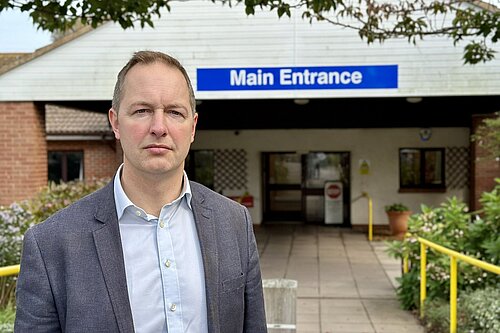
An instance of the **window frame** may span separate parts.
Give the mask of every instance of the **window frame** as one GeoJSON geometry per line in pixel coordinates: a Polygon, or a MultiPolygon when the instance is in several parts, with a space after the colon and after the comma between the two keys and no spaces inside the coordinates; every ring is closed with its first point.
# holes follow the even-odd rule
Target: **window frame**
{"type": "Polygon", "coordinates": [[[56,181],[50,179],[50,171],[47,178],[49,182],[53,181],[57,183],[72,181],[83,181],[85,177],[85,157],[84,150],[47,150],[47,166],[49,169],[49,159],[50,159],[49,155],[52,153],[58,153],[62,155],[61,164],[61,171],[60,169],[61,178],[56,181]],[[68,180],[68,155],[76,153],[81,154],[81,170],[79,170],[79,177],[74,179],[68,180]]]}
{"type": "Polygon", "coordinates": [[[446,192],[446,184],[445,171],[446,165],[445,148],[437,147],[430,148],[414,147],[406,147],[402,148],[399,148],[398,160],[399,164],[398,166],[399,170],[399,192],[446,192]],[[419,151],[420,155],[419,165],[420,167],[420,185],[402,185],[402,171],[403,173],[402,164],[402,152],[405,150],[415,150],[419,151]],[[440,184],[433,184],[425,182],[425,176],[426,156],[425,158],[427,152],[441,152],[441,170],[440,175],[442,180],[440,184]]]}

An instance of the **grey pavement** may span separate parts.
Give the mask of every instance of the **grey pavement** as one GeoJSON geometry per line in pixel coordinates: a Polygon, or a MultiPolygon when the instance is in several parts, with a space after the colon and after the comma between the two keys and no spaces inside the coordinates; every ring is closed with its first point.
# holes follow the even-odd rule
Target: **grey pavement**
{"type": "Polygon", "coordinates": [[[384,252],[385,244],[380,241],[368,242],[365,234],[346,229],[329,226],[279,223],[257,227],[256,233],[263,279],[284,278],[298,280],[297,299],[297,333],[423,333],[424,329],[412,313],[401,309],[395,293],[396,279],[401,273],[401,264],[395,259],[391,258],[384,252]]]}

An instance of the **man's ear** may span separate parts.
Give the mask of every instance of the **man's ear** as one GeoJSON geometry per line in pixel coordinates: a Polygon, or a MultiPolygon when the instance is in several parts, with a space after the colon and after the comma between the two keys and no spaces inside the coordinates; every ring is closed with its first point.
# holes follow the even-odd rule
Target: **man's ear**
{"type": "Polygon", "coordinates": [[[193,117],[193,123],[191,139],[191,143],[194,142],[195,137],[196,127],[198,119],[198,113],[195,113],[193,117]]]}
{"type": "Polygon", "coordinates": [[[119,140],[120,138],[119,126],[118,119],[118,113],[112,107],[108,112],[108,118],[114,133],[116,139],[119,140]]]}

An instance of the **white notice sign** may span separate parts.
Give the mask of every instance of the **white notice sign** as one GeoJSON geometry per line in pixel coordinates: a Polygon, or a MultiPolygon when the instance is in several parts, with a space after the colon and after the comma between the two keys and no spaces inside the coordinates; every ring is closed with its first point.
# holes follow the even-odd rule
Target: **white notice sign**
{"type": "Polygon", "coordinates": [[[337,181],[330,181],[325,183],[324,189],[325,205],[325,224],[343,224],[343,187],[341,182],[337,181]]]}

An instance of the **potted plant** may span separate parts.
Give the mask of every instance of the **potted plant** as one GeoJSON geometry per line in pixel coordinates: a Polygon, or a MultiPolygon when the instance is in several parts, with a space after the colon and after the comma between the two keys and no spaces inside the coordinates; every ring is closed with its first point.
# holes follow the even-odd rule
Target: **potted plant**
{"type": "Polygon", "coordinates": [[[389,220],[389,224],[392,234],[398,238],[403,238],[408,228],[408,219],[411,213],[408,207],[401,203],[396,203],[389,205],[385,206],[385,210],[388,216],[389,220]]]}

